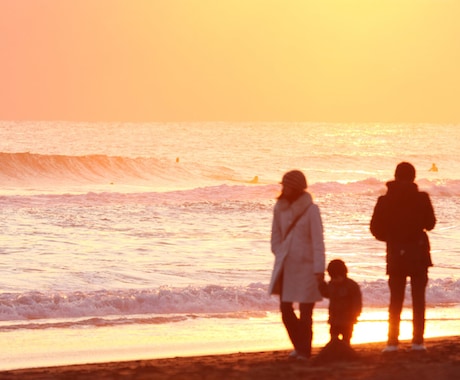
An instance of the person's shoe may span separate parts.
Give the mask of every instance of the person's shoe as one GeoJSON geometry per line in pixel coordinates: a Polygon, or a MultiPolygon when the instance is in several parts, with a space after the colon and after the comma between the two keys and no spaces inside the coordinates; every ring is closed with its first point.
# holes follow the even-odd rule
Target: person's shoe
{"type": "Polygon", "coordinates": [[[416,343],[412,344],[412,346],[411,350],[413,351],[422,352],[426,352],[427,350],[424,344],[414,344],[416,343]]]}
{"type": "Polygon", "coordinates": [[[293,350],[295,351],[290,352],[289,357],[288,355],[289,359],[297,359],[298,355],[297,351],[293,350]]]}
{"type": "Polygon", "coordinates": [[[309,355],[297,352],[296,349],[289,354],[289,359],[296,360],[300,360],[305,361],[309,359],[309,355]]]}
{"type": "Polygon", "coordinates": [[[307,361],[309,360],[309,356],[302,354],[297,354],[296,359],[300,361],[307,361]]]}
{"type": "Polygon", "coordinates": [[[384,353],[389,353],[398,351],[398,349],[399,349],[397,345],[388,345],[381,351],[384,353]]]}

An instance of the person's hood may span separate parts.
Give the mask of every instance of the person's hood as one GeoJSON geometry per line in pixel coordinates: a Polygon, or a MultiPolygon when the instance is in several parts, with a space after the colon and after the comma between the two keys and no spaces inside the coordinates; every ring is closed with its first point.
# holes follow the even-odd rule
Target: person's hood
{"type": "Polygon", "coordinates": [[[418,191],[418,186],[414,182],[404,181],[391,181],[386,184],[388,190],[387,192],[388,198],[398,201],[398,200],[403,201],[407,199],[412,199],[418,191]]]}

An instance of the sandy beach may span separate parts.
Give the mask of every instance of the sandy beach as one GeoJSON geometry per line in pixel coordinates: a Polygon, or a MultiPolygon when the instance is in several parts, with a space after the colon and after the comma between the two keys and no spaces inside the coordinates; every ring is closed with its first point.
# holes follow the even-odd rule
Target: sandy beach
{"type": "Polygon", "coordinates": [[[293,360],[288,358],[288,351],[281,351],[246,353],[237,353],[225,355],[215,355],[192,357],[181,357],[162,359],[104,363],[15,370],[0,372],[0,379],[42,380],[55,379],[75,380],[80,379],[137,379],[141,380],[148,379],[210,379],[311,379],[331,380],[336,379],[368,379],[381,380],[390,379],[421,380],[426,379],[447,380],[460,378],[460,336],[427,339],[427,352],[411,352],[409,342],[403,342],[398,353],[382,354],[383,343],[374,343],[355,345],[354,348],[358,355],[358,360],[345,362],[341,361],[326,364],[317,362],[319,348],[314,349],[312,358],[308,361],[293,360]]]}

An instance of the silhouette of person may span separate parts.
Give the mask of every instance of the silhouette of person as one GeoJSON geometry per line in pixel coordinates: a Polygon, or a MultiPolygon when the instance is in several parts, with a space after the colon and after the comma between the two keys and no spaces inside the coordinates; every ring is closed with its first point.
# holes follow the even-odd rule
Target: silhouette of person
{"type": "Polygon", "coordinates": [[[424,341],[425,319],[425,292],[428,279],[428,268],[432,265],[429,240],[426,231],[432,230],[436,223],[436,219],[429,195],[425,192],[419,191],[417,186],[414,182],[416,174],[414,166],[407,162],[402,162],[396,166],[395,180],[387,183],[387,193],[379,197],[374,209],[370,224],[370,230],[376,239],[386,242],[386,251],[387,271],[390,294],[388,342],[384,352],[398,351],[400,318],[403,304],[407,277],[410,276],[413,314],[413,327],[412,350],[417,351],[425,351],[424,341]]]}
{"type": "Polygon", "coordinates": [[[348,270],[345,263],[341,260],[337,259],[331,261],[327,267],[327,271],[331,279],[329,283],[323,281],[320,285],[320,289],[322,296],[329,299],[329,320],[331,341],[341,339],[345,344],[349,345],[353,332],[354,325],[362,310],[362,297],[359,285],[347,276],[348,270]]]}
{"type": "Polygon", "coordinates": [[[311,355],[312,335],[312,317],[314,304],[322,299],[319,289],[319,283],[324,280],[325,260],[325,251],[322,221],[319,208],[313,201],[311,195],[306,191],[307,185],[306,179],[303,173],[297,170],[293,170],[286,173],[282,179],[282,192],[275,205],[272,224],[271,243],[271,249],[275,256],[275,261],[269,288],[269,294],[275,294],[280,296],[280,307],[282,320],[294,348],[289,357],[294,359],[307,360],[311,355]],[[296,315],[293,304],[298,302],[300,317],[296,315]]]}

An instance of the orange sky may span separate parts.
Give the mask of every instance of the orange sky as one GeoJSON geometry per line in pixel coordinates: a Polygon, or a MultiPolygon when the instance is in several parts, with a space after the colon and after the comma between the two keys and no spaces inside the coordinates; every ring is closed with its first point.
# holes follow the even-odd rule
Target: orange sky
{"type": "Polygon", "coordinates": [[[234,121],[444,122],[460,123],[460,0],[14,0],[0,0],[0,120],[144,121],[192,121],[221,120],[234,121]]]}

